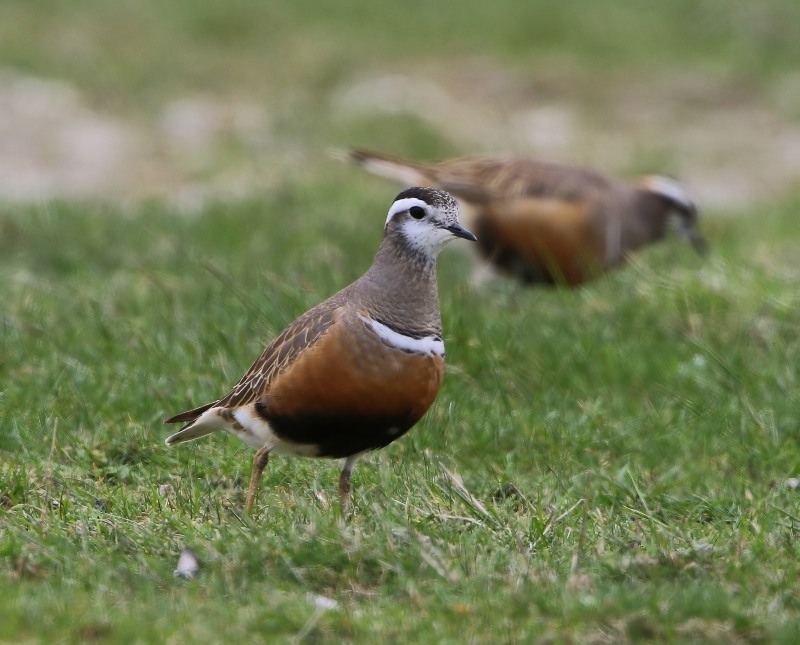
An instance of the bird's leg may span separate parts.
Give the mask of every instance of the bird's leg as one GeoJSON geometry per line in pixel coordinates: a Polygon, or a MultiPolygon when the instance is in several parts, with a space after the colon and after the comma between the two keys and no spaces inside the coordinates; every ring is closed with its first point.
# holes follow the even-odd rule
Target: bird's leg
{"type": "Polygon", "coordinates": [[[351,471],[346,470],[342,470],[340,475],[339,484],[339,494],[341,510],[343,514],[346,512],[351,489],[351,471]]]}
{"type": "Polygon", "coordinates": [[[361,455],[359,454],[348,456],[343,465],[339,481],[339,494],[341,510],[342,514],[344,515],[348,509],[351,486],[351,473],[355,464],[361,455]]]}
{"type": "Polygon", "coordinates": [[[246,514],[250,514],[257,494],[259,481],[262,473],[268,462],[269,455],[272,448],[272,444],[266,444],[257,450],[254,458],[251,477],[246,498],[244,510],[246,514]]]}

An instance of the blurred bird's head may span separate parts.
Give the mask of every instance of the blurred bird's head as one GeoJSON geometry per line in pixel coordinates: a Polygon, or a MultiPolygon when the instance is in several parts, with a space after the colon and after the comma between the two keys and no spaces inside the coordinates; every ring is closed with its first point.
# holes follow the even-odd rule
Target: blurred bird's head
{"type": "Polygon", "coordinates": [[[683,185],[674,179],[662,176],[654,175],[643,178],[639,185],[641,189],[659,197],[669,205],[679,218],[678,231],[681,237],[688,240],[697,252],[703,254],[707,251],[708,247],[707,243],[697,229],[698,212],[696,205],[683,185]]]}

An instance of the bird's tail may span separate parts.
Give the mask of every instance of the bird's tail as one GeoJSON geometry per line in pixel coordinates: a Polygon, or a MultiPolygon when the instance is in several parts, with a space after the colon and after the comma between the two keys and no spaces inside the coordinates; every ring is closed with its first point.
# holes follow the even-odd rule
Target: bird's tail
{"type": "Polygon", "coordinates": [[[361,166],[371,173],[390,179],[409,186],[428,185],[430,181],[423,165],[392,156],[361,149],[341,149],[331,151],[332,156],[341,160],[361,166]]]}
{"type": "Polygon", "coordinates": [[[167,419],[164,423],[188,423],[176,433],[168,437],[165,442],[168,446],[196,439],[205,436],[223,428],[224,424],[215,407],[218,402],[214,401],[194,409],[186,411],[167,419]]]}

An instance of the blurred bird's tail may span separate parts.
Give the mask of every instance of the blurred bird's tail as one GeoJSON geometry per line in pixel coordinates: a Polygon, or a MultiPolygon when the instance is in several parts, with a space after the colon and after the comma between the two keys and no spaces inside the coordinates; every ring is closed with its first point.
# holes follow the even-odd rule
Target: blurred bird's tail
{"type": "Polygon", "coordinates": [[[338,159],[361,166],[371,173],[390,179],[409,186],[428,185],[430,181],[425,172],[423,165],[395,157],[361,149],[338,149],[331,151],[331,155],[338,159]]]}

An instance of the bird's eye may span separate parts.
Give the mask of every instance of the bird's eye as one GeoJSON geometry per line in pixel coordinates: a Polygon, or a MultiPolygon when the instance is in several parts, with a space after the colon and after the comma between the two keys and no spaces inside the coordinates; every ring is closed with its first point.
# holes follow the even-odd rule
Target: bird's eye
{"type": "Polygon", "coordinates": [[[416,219],[420,219],[424,217],[426,213],[422,207],[414,206],[409,209],[409,213],[412,217],[416,219]]]}

